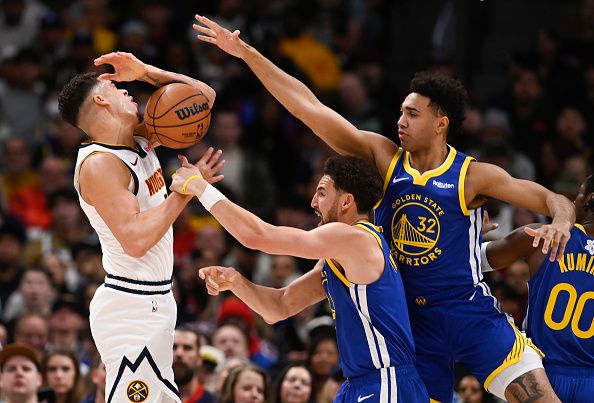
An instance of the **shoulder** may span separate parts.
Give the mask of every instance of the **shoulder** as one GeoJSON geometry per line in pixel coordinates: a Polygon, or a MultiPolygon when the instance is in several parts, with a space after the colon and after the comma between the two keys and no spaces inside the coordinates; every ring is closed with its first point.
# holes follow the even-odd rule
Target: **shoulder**
{"type": "Polygon", "coordinates": [[[108,178],[112,180],[120,177],[128,179],[129,172],[124,163],[119,157],[112,153],[108,152],[95,152],[85,158],[85,160],[81,162],[80,169],[80,181],[101,181],[108,178]]]}

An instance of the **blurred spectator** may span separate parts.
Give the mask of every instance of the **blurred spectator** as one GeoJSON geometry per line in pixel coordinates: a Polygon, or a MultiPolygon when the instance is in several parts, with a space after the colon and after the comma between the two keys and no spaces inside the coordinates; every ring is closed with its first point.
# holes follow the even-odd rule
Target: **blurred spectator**
{"type": "Polygon", "coordinates": [[[200,383],[199,376],[202,365],[202,361],[200,353],[201,344],[199,334],[195,331],[188,327],[178,326],[175,331],[173,350],[173,363],[174,379],[179,389],[182,401],[190,403],[207,403],[216,402],[215,396],[205,389],[204,385],[200,383]]]}
{"type": "Polygon", "coordinates": [[[211,133],[217,148],[224,150],[225,165],[221,171],[225,176],[224,185],[229,188],[239,204],[260,216],[269,217],[272,213],[272,209],[275,200],[273,186],[270,173],[267,164],[256,155],[244,149],[239,145],[244,131],[236,113],[229,111],[219,111],[213,118],[211,133]],[[258,193],[252,190],[257,187],[258,193]]]}
{"type": "Polygon", "coordinates": [[[241,357],[231,357],[226,359],[220,367],[217,372],[217,377],[215,380],[213,391],[217,397],[218,395],[219,401],[223,391],[223,389],[230,372],[235,368],[240,366],[251,365],[248,359],[241,357]]]}
{"type": "Polygon", "coordinates": [[[74,296],[70,294],[63,294],[58,297],[52,308],[50,320],[50,345],[54,348],[65,348],[80,352],[82,348],[80,341],[81,335],[84,329],[87,324],[84,310],[80,303],[76,300],[74,296]]]}
{"type": "Polygon", "coordinates": [[[268,387],[267,375],[262,369],[250,364],[246,364],[235,367],[231,369],[223,385],[220,401],[220,403],[229,403],[244,402],[261,403],[267,401],[268,387]]]}
{"type": "Polygon", "coordinates": [[[30,49],[22,49],[12,57],[6,59],[2,62],[0,70],[0,139],[4,139],[10,136],[17,136],[23,138],[30,146],[35,141],[42,123],[43,115],[43,96],[46,89],[44,84],[41,80],[42,70],[40,55],[30,49]]]}
{"type": "Polygon", "coordinates": [[[29,228],[47,228],[51,222],[51,218],[46,199],[38,173],[32,168],[30,147],[22,138],[12,137],[5,140],[2,153],[3,168],[1,178],[1,184],[2,188],[0,192],[6,199],[2,202],[9,212],[17,216],[29,228]]]}
{"type": "Polygon", "coordinates": [[[212,338],[214,347],[220,350],[224,353],[226,358],[235,357],[249,358],[248,342],[248,338],[243,329],[237,325],[231,324],[223,324],[216,329],[212,338]]]}
{"type": "Polygon", "coordinates": [[[24,269],[23,263],[24,255],[24,249],[27,239],[25,229],[21,222],[15,217],[8,215],[0,215],[0,307],[3,311],[11,294],[18,289],[24,269]]]}
{"type": "Polygon", "coordinates": [[[0,23],[0,53],[4,53],[8,50],[20,49],[28,46],[32,44],[39,30],[41,19],[45,11],[45,7],[41,2],[34,0],[4,0],[1,2],[0,23]]]}
{"type": "Polygon", "coordinates": [[[313,403],[313,389],[312,385],[313,379],[312,375],[304,362],[293,362],[284,367],[278,375],[275,383],[274,392],[272,398],[273,403],[313,403]]]}
{"type": "Polygon", "coordinates": [[[339,354],[334,332],[327,332],[329,333],[319,335],[316,339],[312,340],[309,346],[308,363],[308,367],[313,376],[313,380],[315,401],[321,400],[323,386],[338,365],[339,363],[339,354]]]}
{"type": "Polygon", "coordinates": [[[359,76],[355,73],[351,72],[347,72],[341,76],[338,91],[340,102],[339,108],[344,116],[355,126],[359,129],[376,132],[381,132],[381,123],[379,118],[376,113],[377,109],[375,105],[369,98],[368,91],[365,85],[359,76]]]}
{"type": "Polygon", "coordinates": [[[459,397],[459,403],[481,403],[485,402],[484,398],[485,394],[481,385],[477,379],[472,375],[467,375],[460,379],[455,389],[459,397]]]}
{"type": "Polygon", "coordinates": [[[14,342],[19,343],[26,344],[34,348],[40,356],[45,352],[49,339],[49,322],[47,317],[38,312],[26,312],[17,319],[14,328],[14,342]]]}
{"type": "Polygon", "coordinates": [[[79,367],[79,361],[75,352],[69,349],[55,349],[45,355],[41,366],[45,385],[46,385],[54,391],[56,403],[80,403],[84,397],[84,387],[79,367]]]}
{"type": "Polygon", "coordinates": [[[313,85],[314,89],[323,93],[333,91],[337,89],[339,83],[341,72],[340,65],[336,56],[330,49],[305,30],[307,15],[304,7],[294,6],[286,9],[283,18],[283,25],[284,35],[281,37],[279,45],[281,52],[291,60],[307,77],[309,81],[313,85]]]}
{"type": "Polygon", "coordinates": [[[26,345],[15,343],[6,346],[0,353],[0,387],[6,399],[6,403],[37,403],[37,393],[42,383],[42,378],[40,368],[39,358],[36,351],[32,348],[26,345]]]}
{"type": "Polygon", "coordinates": [[[91,371],[90,377],[92,382],[94,386],[94,392],[87,396],[81,403],[106,403],[105,393],[106,381],[106,373],[105,366],[99,357],[97,357],[91,371]]]}
{"type": "Polygon", "coordinates": [[[76,31],[91,34],[93,49],[97,54],[103,54],[115,50],[117,40],[117,36],[113,31],[109,29],[108,24],[109,12],[107,0],[83,0],[73,4],[70,8],[70,14],[76,26],[76,31]]]}
{"type": "Polygon", "coordinates": [[[49,273],[45,270],[33,267],[26,270],[22,276],[18,291],[12,294],[8,300],[2,314],[2,319],[7,323],[14,320],[25,312],[37,312],[45,316],[49,315],[51,305],[55,297],[55,290],[49,273]]]}

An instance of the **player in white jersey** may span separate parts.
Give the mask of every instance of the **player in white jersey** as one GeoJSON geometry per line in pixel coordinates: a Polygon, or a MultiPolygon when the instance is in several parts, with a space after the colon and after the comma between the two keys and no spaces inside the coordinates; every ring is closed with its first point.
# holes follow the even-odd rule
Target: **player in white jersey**
{"type": "MultiPolygon", "coordinates": [[[[144,81],[158,86],[173,82],[182,82],[199,88],[207,97],[212,108],[216,92],[202,82],[145,64],[129,53],[117,52],[101,56],[94,61],[96,65],[111,64],[116,71],[112,74],[79,74],[63,87],[59,97],[60,112],[63,119],[84,131],[90,138],[90,142],[81,145],[75,169],[74,184],[79,196],[81,206],[99,236],[103,252],[103,264],[107,273],[105,283],[97,290],[90,306],[90,322],[92,334],[107,371],[106,402],[180,402],[178,390],[173,380],[172,359],[176,306],[171,290],[173,265],[172,224],[190,199],[178,194],[168,196],[160,165],[154,150],[158,143],[143,136],[139,122],[137,105],[127,91],[117,88],[112,81],[144,81]]],[[[223,162],[219,162],[220,153],[209,149],[199,161],[211,183],[218,182],[223,176],[215,176],[223,162]]]]}

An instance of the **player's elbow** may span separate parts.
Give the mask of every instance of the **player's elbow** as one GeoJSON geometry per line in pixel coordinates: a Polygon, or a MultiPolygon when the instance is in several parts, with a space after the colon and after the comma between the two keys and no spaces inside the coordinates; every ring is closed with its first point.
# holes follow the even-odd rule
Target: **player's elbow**
{"type": "Polygon", "coordinates": [[[131,240],[132,241],[126,241],[121,244],[123,249],[126,254],[134,258],[141,258],[146,255],[146,254],[150,248],[146,246],[143,242],[131,240]]]}

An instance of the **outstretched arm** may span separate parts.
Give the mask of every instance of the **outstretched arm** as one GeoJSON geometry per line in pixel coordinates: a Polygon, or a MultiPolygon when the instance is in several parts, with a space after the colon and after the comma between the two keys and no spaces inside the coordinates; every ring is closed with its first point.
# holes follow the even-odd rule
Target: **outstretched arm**
{"type": "Polygon", "coordinates": [[[325,296],[321,277],[322,263],[320,260],[313,269],[282,289],[277,289],[256,285],[245,278],[233,268],[216,266],[201,268],[198,275],[204,280],[209,294],[216,295],[223,291],[229,290],[256,312],[262,316],[266,322],[271,324],[297,314],[307,307],[321,301],[325,296]]]}
{"type": "Polygon", "coordinates": [[[146,64],[141,61],[132,54],[125,52],[113,52],[98,57],[93,61],[96,66],[107,64],[111,64],[115,69],[115,73],[105,73],[98,77],[100,79],[118,81],[144,81],[158,87],[175,82],[184,83],[192,86],[202,91],[208,100],[211,108],[213,107],[216,93],[210,86],[203,82],[178,73],[166,71],[151,65],[146,64]]]}
{"type": "Polygon", "coordinates": [[[501,168],[491,164],[473,162],[469,166],[465,184],[465,199],[471,208],[480,203],[481,198],[490,197],[510,203],[553,218],[552,224],[542,226],[537,229],[532,242],[533,247],[537,247],[542,239],[542,253],[547,254],[551,249],[550,258],[551,262],[561,257],[570,235],[570,230],[575,222],[575,212],[573,204],[564,196],[557,194],[534,182],[514,178],[501,168]]]}
{"type": "MultiPolygon", "coordinates": [[[[339,260],[353,256],[358,248],[369,246],[368,250],[373,247],[375,240],[361,229],[339,222],[335,222],[324,225],[310,231],[289,227],[271,225],[245,209],[228,200],[218,193],[219,197],[209,210],[221,225],[242,244],[251,249],[257,249],[267,253],[281,255],[289,255],[311,259],[333,258],[339,260]]],[[[185,157],[180,157],[182,165],[172,177],[171,190],[184,194],[195,195],[201,199],[209,183],[203,179],[199,168],[189,163],[185,157]]],[[[214,188],[208,191],[217,192],[214,188]]]]}
{"type": "Polygon", "coordinates": [[[304,84],[284,72],[252,47],[239,38],[239,31],[231,32],[205,17],[196,15],[195,19],[203,25],[194,24],[194,29],[200,33],[197,37],[202,41],[214,44],[227,53],[244,60],[249,67],[268,90],[289,112],[302,121],[319,137],[338,153],[358,156],[375,162],[381,175],[385,176],[392,157],[399,150],[395,143],[381,135],[376,133],[360,131],[343,117],[320,102],[313,93],[304,84]]]}
{"type": "MultiPolygon", "coordinates": [[[[528,260],[532,261],[535,255],[540,255],[540,263],[546,256],[533,246],[533,238],[542,224],[530,224],[530,225],[518,228],[507,235],[503,239],[488,242],[485,253],[489,266],[496,270],[507,267],[518,260],[528,260]]],[[[531,275],[539,265],[535,267],[530,263],[530,267],[531,275]]]]}

